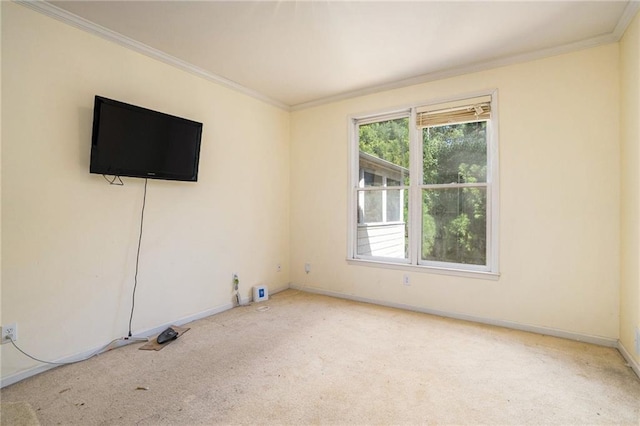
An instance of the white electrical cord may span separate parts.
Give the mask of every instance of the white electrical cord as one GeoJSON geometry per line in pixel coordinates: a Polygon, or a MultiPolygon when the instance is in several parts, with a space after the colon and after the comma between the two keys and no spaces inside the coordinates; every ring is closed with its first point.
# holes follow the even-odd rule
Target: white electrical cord
{"type": "MultiPolygon", "coordinates": [[[[91,354],[84,358],[78,360],[66,362],[55,362],[43,360],[35,357],[29,354],[20,348],[11,337],[7,337],[15,348],[24,355],[36,361],[47,364],[56,365],[65,365],[74,364],[80,362],[85,361],[101,353],[106,349],[112,344],[120,340],[133,340],[135,339],[123,338],[118,338],[113,340],[106,345],[100,348],[91,354]]],[[[135,341],[146,341],[149,339],[140,339],[136,338],[135,341]]]]}

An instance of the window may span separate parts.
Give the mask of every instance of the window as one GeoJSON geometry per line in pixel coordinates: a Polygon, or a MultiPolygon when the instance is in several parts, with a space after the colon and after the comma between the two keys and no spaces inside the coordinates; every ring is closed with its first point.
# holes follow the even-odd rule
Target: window
{"type": "Polygon", "coordinates": [[[407,191],[409,180],[409,118],[405,113],[404,116],[366,123],[362,122],[358,124],[358,182],[356,191],[357,209],[357,223],[355,252],[357,257],[373,258],[407,259],[407,191]]]}
{"type": "Polygon", "coordinates": [[[448,270],[497,274],[497,158],[496,105],[495,94],[412,108],[395,113],[353,119],[352,166],[349,259],[448,270]]]}

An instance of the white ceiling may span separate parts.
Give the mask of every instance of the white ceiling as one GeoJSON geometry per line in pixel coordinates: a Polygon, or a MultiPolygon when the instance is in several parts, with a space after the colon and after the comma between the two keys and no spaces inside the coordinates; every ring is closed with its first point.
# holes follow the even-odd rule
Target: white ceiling
{"type": "Polygon", "coordinates": [[[53,1],[39,5],[49,9],[49,14],[123,43],[144,52],[283,107],[297,109],[327,101],[390,87],[395,87],[494,66],[563,52],[617,40],[639,8],[638,1],[560,1],[496,2],[472,1],[282,1],[53,1]]]}

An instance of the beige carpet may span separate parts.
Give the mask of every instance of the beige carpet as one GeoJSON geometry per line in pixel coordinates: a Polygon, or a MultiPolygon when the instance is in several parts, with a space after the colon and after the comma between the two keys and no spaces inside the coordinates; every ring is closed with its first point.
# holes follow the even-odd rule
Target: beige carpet
{"type": "Polygon", "coordinates": [[[25,402],[4,402],[0,404],[1,409],[0,412],[0,424],[10,426],[36,426],[40,425],[37,417],[33,409],[29,403],[25,402]]]}
{"type": "Polygon", "coordinates": [[[189,324],[190,331],[160,352],[138,350],[138,345],[126,346],[79,364],[57,368],[1,390],[2,402],[26,401],[33,406],[42,425],[69,424],[84,425],[139,424],[143,425],[240,424],[640,424],[640,381],[615,349],[527,333],[288,290],[273,296],[268,302],[239,308],[189,324]]]}

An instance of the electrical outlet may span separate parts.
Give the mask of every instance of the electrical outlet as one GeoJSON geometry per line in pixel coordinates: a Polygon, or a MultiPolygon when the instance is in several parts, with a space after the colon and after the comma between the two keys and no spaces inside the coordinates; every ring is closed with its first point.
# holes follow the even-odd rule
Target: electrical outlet
{"type": "Polygon", "coordinates": [[[18,339],[17,326],[16,322],[8,325],[2,326],[2,333],[1,337],[2,339],[1,343],[6,343],[12,340],[17,341],[18,339]]]}
{"type": "Polygon", "coordinates": [[[304,267],[305,271],[307,274],[311,272],[311,264],[309,263],[305,263],[304,267]]]}
{"type": "Polygon", "coordinates": [[[234,290],[238,290],[239,280],[238,275],[235,273],[233,273],[232,276],[232,281],[234,290]]]}
{"type": "Polygon", "coordinates": [[[636,327],[635,345],[635,347],[636,355],[640,355],[640,326],[638,327],[636,327]]]}
{"type": "Polygon", "coordinates": [[[410,279],[408,274],[404,274],[403,277],[403,284],[406,286],[410,286],[410,279]]]}

